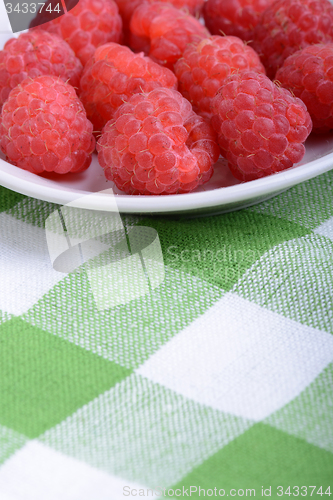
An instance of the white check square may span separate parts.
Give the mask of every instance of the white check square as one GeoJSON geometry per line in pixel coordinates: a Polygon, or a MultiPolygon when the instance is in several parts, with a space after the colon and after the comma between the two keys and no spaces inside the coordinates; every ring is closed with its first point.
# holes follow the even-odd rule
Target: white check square
{"type": "Polygon", "coordinates": [[[47,247],[44,229],[21,221],[6,213],[0,213],[0,275],[1,279],[0,294],[0,310],[15,315],[19,315],[25,312],[31,307],[59,281],[67,275],[54,270],[51,263],[47,247]]]}
{"type": "Polygon", "coordinates": [[[260,421],[295,398],[333,359],[333,336],[322,331],[303,325],[263,308],[232,293],[228,293],[199,318],[172,339],[137,369],[136,373],[148,378],[200,403],[222,411],[245,418],[260,421]]]}
{"type": "Polygon", "coordinates": [[[123,492],[125,485],[132,490],[142,488],[141,486],[113,476],[94,468],[87,464],[52,449],[35,440],[29,442],[7,460],[0,470],[0,499],[31,500],[119,500],[124,498],[123,492]]]}

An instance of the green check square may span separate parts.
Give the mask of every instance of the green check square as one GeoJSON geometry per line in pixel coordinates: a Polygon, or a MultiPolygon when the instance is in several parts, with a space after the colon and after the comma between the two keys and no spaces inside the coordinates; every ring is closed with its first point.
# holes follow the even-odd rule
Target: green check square
{"type": "Polygon", "coordinates": [[[173,489],[197,486],[198,492],[193,491],[192,498],[199,498],[199,486],[203,489],[224,489],[226,497],[232,489],[238,490],[255,489],[255,497],[266,498],[262,493],[262,486],[265,490],[271,487],[271,499],[280,499],[278,486],[283,486],[284,490],[291,486],[291,492],[294,486],[322,486],[324,493],[330,484],[332,488],[333,454],[297,438],[263,424],[259,422],[209,458],[175,485],[173,489]]]}
{"type": "Polygon", "coordinates": [[[269,215],[265,215],[245,210],[224,214],[212,217],[179,220],[163,219],[146,219],[139,223],[156,229],[160,239],[165,264],[173,268],[178,269],[198,277],[227,291],[231,289],[241,278],[245,271],[251,267],[260,257],[270,249],[282,242],[304,236],[310,232],[308,229],[298,224],[269,215]]]}
{"type": "Polygon", "coordinates": [[[1,186],[0,187],[0,212],[7,211],[25,198],[25,196],[21,194],[9,190],[1,186]]]}
{"type": "Polygon", "coordinates": [[[55,425],[70,415],[76,410],[110,388],[129,375],[130,371],[82,348],[26,323],[19,318],[15,318],[0,326],[0,423],[30,438],[36,437],[55,425]]]}

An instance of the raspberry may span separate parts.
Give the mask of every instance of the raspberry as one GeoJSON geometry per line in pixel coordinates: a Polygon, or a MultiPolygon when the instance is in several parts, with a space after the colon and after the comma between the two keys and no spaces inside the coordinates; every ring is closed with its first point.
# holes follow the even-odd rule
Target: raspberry
{"type": "Polygon", "coordinates": [[[278,71],[276,75],[277,80],[286,88],[293,92],[293,94],[304,102],[311,117],[313,122],[313,130],[316,132],[325,132],[333,130],[333,43],[329,44],[317,44],[309,46],[297,52],[290,56],[285,60],[283,65],[278,71]]]}
{"type": "Polygon", "coordinates": [[[216,141],[216,136],[210,124],[194,113],[190,104],[179,92],[161,87],[147,94],[137,94],[117,110],[113,119],[108,122],[97,145],[99,163],[104,169],[106,178],[114,181],[117,187],[129,194],[172,194],[191,191],[201,184],[209,180],[213,172],[213,165],[219,157],[219,148],[216,141]]]}
{"type": "Polygon", "coordinates": [[[56,35],[40,30],[39,31],[20,34],[18,38],[12,38],[5,44],[4,49],[0,51],[0,111],[3,104],[6,100],[11,90],[28,77],[33,78],[42,75],[52,75],[61,77],[65,81],[69,80],[72,86],[78,86],[82,70],[82,65],[68,44],[56,35]]]}
{"type": "Polygon", "coordinates": [[[95,144],[95,140],[92,134],[92,124],[87,120],[84,108],[72,86],[62,81],[59,77],[49,76],[40,76],[34,79],[26,79],[12,90],[2,110],[0,118],[0,125],[1,149],[6,156],[9,162],[21,168],[37,174],[52,172],[63,174],[70,172],[80,172],[89,167],[95,144]]]}
{"type": "Polygon", "coordinates": [[[182,58],[175,64],[174,70],[179,82],[179,89],[185,98],[191,101],[191,103],[208,116],[211,112],[211,101],[227,76],[235,72],[246,70],[253,70],[259,72],[265,73],[265,69],[261,63],[259,57],[252,48],[244,44],[239,38],[231,36],[222,37],[217,35],[203,40],[199,43],[189,45],[185,51],[182,58]]]}
{"type": "MultiPolygon", "coordinates": [[[[129,29],[130,20],[133,13],[136,8],[143,3],[149,3],[156,2],[162,0],[115,0],[118,6],[119,12],[121,16],[123,21],[123,25],[125,29],[129,29]]],[[[177,8],[181,8],[186,11],[192,15],[197,16],[199,15],[202,9],[205,0],[169,0],[170,4],[177,8]]]]}
{"type": "Polygon", "coordinates": [[[281,67],[285,59],[295,52],[309,45],[326,42],[331,43],[333,40],[333,7],[329,0],[275,0],[271,7],[267,8],[263,14],[261,20],[256,27],[254,33],[254,41],[252,45],[261,57],[263,63],[270,78],[274,77],[279,67],[281,67]]]}
{"type": "Polygon", "coordinates": [[[155,61],[162,65],[172,68],[174,63],[181,57],[187,45],[194,42],[199,41],[210,36],[209,32],[197,19],[174,7],[167,3],[161,2],[154,3],[145,3],[137,8],[134,12],[130,24],[131,36],[131,45],[134,50],[144,50],[155,61]]]}
{"type": "Polygon", "coordinates": [[[92,121],[95,131],[100,131],[107,121],[111,119],[116,109],[136,93],[149,92],[158,87],[177,88],[177,80],[174,74],[168,69],[160,66],[141,53],[136,55],[127,47],[112,42],[97,49],[93,57],[85,67],[80,83],[81,89],[80,96],[87,112],[88,118],[92,121]]]}
{"type": "Polygon", "coordinates": [[[215,114],[212,120],[212,124],[218,134],[218,139],[222,154],[228,160],[230,168],[235,177],[243,181],[253,180],[288,168],[301,160],[305,152],[304,142],[311,131],[312,124],[310,116],[305,105],[300,99],[293,97],[289,91],[278,87],[263,74],[251,72],[244,72],[229,76],[213,100],[213,107],[215,114]]]}
{"type": "Polygon", "coordinates": [[[254,32],[254,28],[258,23],[262,13],[266,8],[272,4],[273,0],[207,0],[204,6],[203,14],[206,26],[212,34],[220,35],[222,33],[226,35],[236,36],[245,41],[253,41],[254,32]]]}
{"type": "Polygon", "coordinates": [[[76,55],[81,61],[84,66],[91,57],[92,57],[96,48],[108,42],[120,42],[122,33],[122,21],[118,11],[117,4],[112,0],[81,0],[73,9],[61,16],[49,22],[42,25],[43,29],[51,33],[55,33],[63,38],[71,47],[74,51],[76,55]]]}

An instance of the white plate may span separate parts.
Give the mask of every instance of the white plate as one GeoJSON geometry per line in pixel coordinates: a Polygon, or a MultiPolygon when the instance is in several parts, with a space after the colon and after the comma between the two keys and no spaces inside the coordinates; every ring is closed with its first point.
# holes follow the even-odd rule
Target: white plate
{"type": "MultiPolygon", "coordinates": [[[[0,159],[0,185],[23,194],[46,201],[64,205],[85,195],[111,188],[115,190],[118,209],[121,213],[167,215],[196,215],[212,213],[221,213],[240,209],[258,203],[275,195],[297,184],[312,178],[333,168],[333,135],[319,136],[313,135],[306,141],[306,154],[302,161],[291,169],[260,179],[241,184],[231,174],[225,164],[225,160],[220,159],[216,166],[214,175],[209,182],[192,193],[166,196],[133,196],[123,194],[115,188],[113,183],[105,179],[103,170],[99,165],[95,154],[92,163],[87,171],[81,174],[76,174],[39,176],[20,169],[0,159]]],[[[107,209],[107,197],[93,197],[95,203],[89,208],[99,210],[107,209]]],[[[0,47],[13,34],[0,34],[0,47]]]]}

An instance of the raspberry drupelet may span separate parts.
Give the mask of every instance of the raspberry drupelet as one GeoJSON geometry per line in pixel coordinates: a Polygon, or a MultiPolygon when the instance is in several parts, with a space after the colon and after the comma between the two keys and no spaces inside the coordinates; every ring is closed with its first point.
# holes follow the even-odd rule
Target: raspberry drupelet
{"type": "Polygon", "coordinates": [[[312,119],[314,132],[318,133],[330,131],[333,131],[333,44],[314,44],[294,53],[285,60],[283,65],[276,74],[276,78],[281,84],[304,102],[312,119]]]}
{"type": "Polygon", "coordinates": [[[78,87],[82,70],[82,64],[76,57],[73,51],[66,42],[56,35],[40,30],[21,34],[16,38],[12,38],[6,42],[4,48],[0,52],[0,111],[11,90],[28,77],[33,78],[43,75],[51,75],[58,76],[65,81],[68,80],[71,85],[78,87]]]}
{"type": "MultiPolygon", "coordinates": [[[[117,4],[112,0],[80,0],[76,6],[68,12],[57,18],[42,25],[41,28],[51,33],[55,33],[68,42],[84,66],[91,57],[92,57],[96,48],[108,42],[120,42],[122,34],[122,21],[119,13],[117,4]]],[[[32,28],[34,30],[40,28],[32,28]]]]}
{"type": "Polygon", "coordinates": [[[267,74],[270,78],[274,78],[276,72],[282,65],[285,59],[295,52],[311,44],[324,43],[331,43],[333,40],[333,6],[329,0],[275,0],[273,4],[264,11],[261,18],[254,31],[254,40],[252,46],[258,52],[265,67],[267,74]]]}
{"type": "Polygon", "coordinates": [[[141,53],[135,54],[127,47],[112,42],[97,49],[93,57],[85,67],[80,84],[80,97],[85,107],[88,117],[93,124],[95,131],[101,131],[106,122],[112,118],[116,109],[136,93],[149,92],[158,87],[177,88],[177,80],[174,74],[168,69],[160,66],[141,53]]]}
{"type": "Polygon", "coordinates": [[[221,33],[232,36],[236,36],[245,41],[252,41],[254,29],[260,19],[262,12],[273,3],[273,0],[207,0],[204,5],[203,13],[206,26],[212,34],[220,35],[221,33]]]}
{"type": "Polygon", "coordinates": [[[252,72],[244,72],[229,76],[213,100],[213,109],[215,113],[212,119],[212,124],[218,134],[218,139],[222,154],[228,160],[230,169],[235,177],[243,181],[253,180],[289,168],[303,158],[305,151],[304,143],[311,131],[312,125],[311,119],[305,105],[300,99],[293,97],[289,91],[279,87],[272,82],[265,75],[252,72]]]}
{"type": "Polygon", "coordinates": [[[131,19],[130,27],[131,33],[131,45],[134,51],[142,50],[156,62],[172,69],[174,64],[182,55],[188,44],[199,41],[210,36],[208,30],[194,17],[178,9],[167,3],[161,2],[145,3],[136,8],[131,19]]]}
{"type": "Polygon", "coordinates": [[[161,88],[146,94],[137,94],[118,109],[113,119],[108,122],[97,145],[99,163],[104,169],[106,178],[114,181],[117,187],[126,193],[146,195],[183,193],[189,192],[210,179],[213,172],[213,166],[219,156],[219,148],[216,141],[216,135],[210,124],[194,113],[190,104],[178,91],[161,88]]]}
{"type": "Polygon", "coordinates": [[[235,72],[250,70],[265,73],[265,69],[261,63],[259,57],[254,50],[237,37],[229,36],[222,37],[216,35],[203,40],[199,43],[189,45],[185,51],[182,58],[175,64],[174,70],[179,82],[179,90],[200,112],[204,113],[207,117],[212,114],[211,107],[211,101],[227,76],[235,72]]]}
{"type": "Polygon", "coordinates": [[[95,140],[92,134],[92,124],[87,120],[84,108],[76,94],[74,88],[57,77],[49,76],[41,76],[34,79],[28,78],[12,90],[2,110],[0,117],[0,125],[1,149],[9,162],[21,168],[37,174],[52,172],[63,174],[70,172],[81,172],[89,167],[95,146],[95,140]]]}

